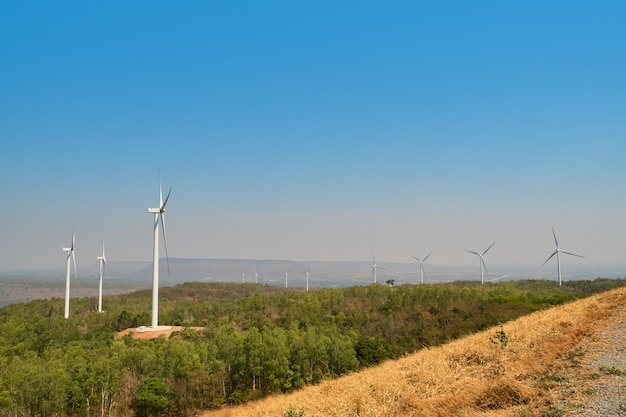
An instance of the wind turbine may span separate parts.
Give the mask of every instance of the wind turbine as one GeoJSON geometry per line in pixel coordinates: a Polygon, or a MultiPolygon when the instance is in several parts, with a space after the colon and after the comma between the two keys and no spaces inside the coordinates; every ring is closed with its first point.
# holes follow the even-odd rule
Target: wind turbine
{"type": "Polygon", "coordinates": [[[412,255],[410,256],[412,257],[418,261],[419,263],[420,272],[421,284],[424,284],[424,268],[423,264],[432,253],[431,251],[427,256],[422,259],[416,257],[412,255]]]}
{"type": "Polygon", "coordinates": [[[255,284],[258,284],[258,276],[259,276],[258,272],[255,272],[255,284]]]}
{"type": "Polygon", "coordinates": [[[285,288],[288,288],[288,272],[285,272],[285,288]]]}
{"type": "Polygon", "coordinates": [[[308,293],[309,289],[309,285],[310,271],[310,266],[309,268],[306,272],[306,290],[308,293]]]}
{"type": "Polygon", "coordinates": [[[162,226],[164,242],[167,262],[168,266],[168,274],[169,272],[169,257],[167,251],[167,246],[165,222],[164,217],[165,208],[172,190],[171,186],[170,189],[164,202],[162,196],[161,182],[159,177],[159,208],[148,208],[148,213],[153,213],[154,217],[153,264],[153,278],[152,301],[152,317],[151,328],[158,328],[158,310],[159,268],[159,252],[158,248],[159,238],[159,222],[162,226]]]}
{"type": "Polygon", "coordinates": [[[242,283],[245,283],[245,273],[242,273],[242,283]]]}
{"type": "Polygon", "coordinates": [[[583,256],[561,250],[559,247],[558,241],[553,227],[552,229],[556,247],[556,249],[548,258],[542,265],[543,267],[555,254],[557,257],[557,264],[558,278],[559,286],[561,286],[562,281],[561,277],[561,273],[560,258],[559,254],[562,253],[582,258],[584,258],[583,256]]]}
{"type": "Polygon", "coordinates": [[[384,270],[385,268],[378,266],[375,259],[373,252],[372,253],[373,263],[371,275],[372,276],[374,277],[374,283],[377,283],[377,269],[382,269],[384,270]]]}
{"type": "Polygon", "coordinates": [[[66,279],[65,307],[64,317],[66,320],[69,316],[70,298],[70,258],[72,259],[74,266],[75,274],[75,278],[77,278],[76,262],[75,257],[75,234],[73,231],[72,238],[71,247],[67,248],[63,246],[63,251],[67,253],[66,279]]]}
{"type": "Polygon", "coordinates": [[[465,249],[466,251],[474,254],[478,256],[479,257],[479,261],[481,276],[481,284],[484,284],[484,273],[487,273],[487,269],[484,260],[484,256],[495,243],[495,240],[484,252],[480,253],[472,251],[465,249]]]}
{"type": "Polygon", "coordinates": [[[99,270],[100,274],[99,285],[99,293],[98,308],[98,312],[102,313],[102,287],[104,270],[107,263],[105,255],[104,241],[103,239],[102,248],[102,256],[100,256],[96,258],[99,262],[99,270]]]}

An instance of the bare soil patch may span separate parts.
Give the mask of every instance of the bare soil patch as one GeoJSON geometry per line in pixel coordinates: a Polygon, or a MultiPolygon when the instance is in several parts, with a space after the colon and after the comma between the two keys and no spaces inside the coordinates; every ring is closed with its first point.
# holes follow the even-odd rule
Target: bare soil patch
{"type": "Polygon", "coordinates": [[[149,327],[139,328],[129,328],[119,332],[118,332],[114,338],[119,339],[126,335],[131,334],[134,339],[148,340],[163,337],[166,339],[169,339],[172,333],[182,331],[186,329],[192,329],[201,331],[204,329],[201,327],[167,326],[159,326],[156,328],[149,327]]]}

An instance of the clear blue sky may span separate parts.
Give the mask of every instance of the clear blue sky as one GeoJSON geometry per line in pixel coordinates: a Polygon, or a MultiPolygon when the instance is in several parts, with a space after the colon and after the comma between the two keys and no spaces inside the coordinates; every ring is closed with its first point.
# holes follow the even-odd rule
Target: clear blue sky
{"type": "MultiPolygon", "coordinates": [[[[474,265],[476,259],[462,249],[481,251],[497,240],[487,259],[489,265],[541,264],[554,249],[550,227],[556,228],[562,248],[587,257],[567,260],[570,266],[626,265],[626,5],[622,2],[453,2],[303,2],[193,1],[28,2],[0,0],[0,271],[36,268],[65,268],[62,250],[76,230],[79,272],[95,270],[103,228],[110,260],[151,260],[152,218],[146,208],[158,205],[158,169],[165,189],[174,186],[166,217],[170,257],[193,257],[315,260],[369,260],[373,250],[379,262],[411,262],[410,253],[421,257],[434,250],[429,262],[439,265],[474,265]]],[[[545,265],[546,276],[555,276],[556,267],[545,265]]]]}

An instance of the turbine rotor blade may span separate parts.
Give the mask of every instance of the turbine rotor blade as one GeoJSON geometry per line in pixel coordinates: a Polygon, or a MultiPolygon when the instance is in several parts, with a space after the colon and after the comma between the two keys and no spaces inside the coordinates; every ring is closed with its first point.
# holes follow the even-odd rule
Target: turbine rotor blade
{"type": "Polygon", "coordinates": [[[163,212],[161,212],[159,216],[160,216],[161,223],[164,241],[165,250],[166,254],[166,259],[168,270],[168,277],[170,272],[169,259],[167,244],[166,233],[166,229],[163,212]]]}
{"type": "Polygon", "coordinates": [[[543,266],[553,257],[555,256],[553,255],[556,255],[558,251],[554,251],[550,256],[542,265],[543,266]]]}
{"type": "Polygon", "coordinates": [[[172,187],[171,186],[164,202],[161,204],[160,208],[161,212],[165,210],[165,206],[167,203],[171,193],[172,189],[172,187]]]}
{"type": "MultiPolygon", "coordinates": [[[[413,255],[409,255],[412,257],[417,260],[417,261],[421,263],[423,261],[413,255]]],[[[425,257],[424,261],[426,259],[425,257]]]]}
{"type": "Polygon", "coordinates": [[[424,258],[422,262],[425,262],[432,253],[432,251],[425,257],[424,258]]]}
{"type": "Polygon", "coordinates": [[[484,255],[485,255],[493,245],[495,245],[496,242],[495,241],[481,254],[484,255]]]}
{"type": "Polygon", "coordinates": [[[77,270],[76,266],[75,253],[73,249],[72,249],[70,253],[71,253],[74,267],[75,273],[75,280],[77,277],[77,270]]]}
{"type": "Polygon", "coordinates": [[[488,275],[487,268],[483,258],[482,257],[481,255],[480,259],[482,264],[484,268],[485,274],[488,275]]]}
{"type": "Polygon", "coordinates": [[[569,252],[565,252],[567,251],[560,250],[561,253],[563,253],[574,256],[582,258],[584,258],[584,256],[579,255],[569,252]]]}
{"type": "Polygon", "coordinates": [[[476,252],[465,249],[465,251],[466,251],[470,253],[474,254],[478,256],[480,256],[482,255],[476,252]]]}
{"type": "Polygon", "coordinates": [[[161,177],[160,176],[160,169],[158,169],[159,187],[159,207],[161,207],[163,205],[162,194],[161,177]]]}
{"type": "Polygon", "coordinates": [[[552,226],[552,230],[555,242],[555,243],[557,250],[559,246],[557,238],[553,227],[552,226]]]}

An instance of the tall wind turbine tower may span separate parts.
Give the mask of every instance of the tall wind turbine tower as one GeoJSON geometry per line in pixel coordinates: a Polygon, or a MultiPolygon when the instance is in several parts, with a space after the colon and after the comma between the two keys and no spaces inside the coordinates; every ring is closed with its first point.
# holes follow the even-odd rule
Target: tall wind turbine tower
{"type": "Polygon", "coordinates": [[[107,263],[105,255],[104,241],[103,239],[102,250],[102,255],[96,258],[99,262],[99,271],[100,275],[99,282],[99,291],[98,308],[98,312],[102,313],[102,290],[103,278],[105,267],[107,263]]]}
{"type": "Polygon", "coordinates": [[[584,258],[583,256],[561,250],[559,247],[558,241],[553,227],[552,229],[556,247],[556,249],[550,256],[542,265],[543,267],[555,254],[557,258],[557,262],[558,280],[559,285],[560,287],[562,283],[561,274],[560,258],[559,254],[562,253],[582,258],[584,258]]]}
{"type": "Polygon", "coordinates": [[[288,272],[285,272],[285,288],[288,288],[288,272]]]}
{"type": "Polygon", "coordinates": [[[481,276],[481,284],[484,284],[484,274],[487,273],[487,269],[484,260],[484,256],[495,243],[495,240],[484,252],[480,253],[472,251],[466,249],[466,251],[474,254],[478,256],[479,257],[479,261],[481,276]]]}
{"type": "Polygon", "coordinates": [[[416,257],[412,255],[411,256],[419,262],[420,276],[421,285],[422,284],[424,284],[424,263],[432,253],[431,251],[427,256],[422,259],[416,257]]]}
{"type": "Polygon", "coordinates": [[[166,258],[168,263],[168,273],[169,271],[169,258],[167,252],[167,246],[165,222],[164,217],[165,207],[172,191],[171,186],[165,201],[163,201],[162,196],[161,182],[159,177],[159,208],[148,208],[148,212],[154,214],[154,218],[153,263],[153,278],[152,301],[152,315],[151,328],[158,328],[158,305],[159,273],[159,252],[158,248],[159,238],[159,222],[162,226],[164,242],[166,254],[166,258]]]}
{"type": "Polygon", "coordinates": [[[75,274],[75,279],[77,276],[76,264],[75,255],[75,234],[73,231],[71,246],[70,248],[63,247],[63,251],[67,253],[66,280],[65,303],[64,317],[66,320],[69,316],[70,302],[70,271],[71,267],[70,262],[70,257],[73,262],[75,274]]]}

